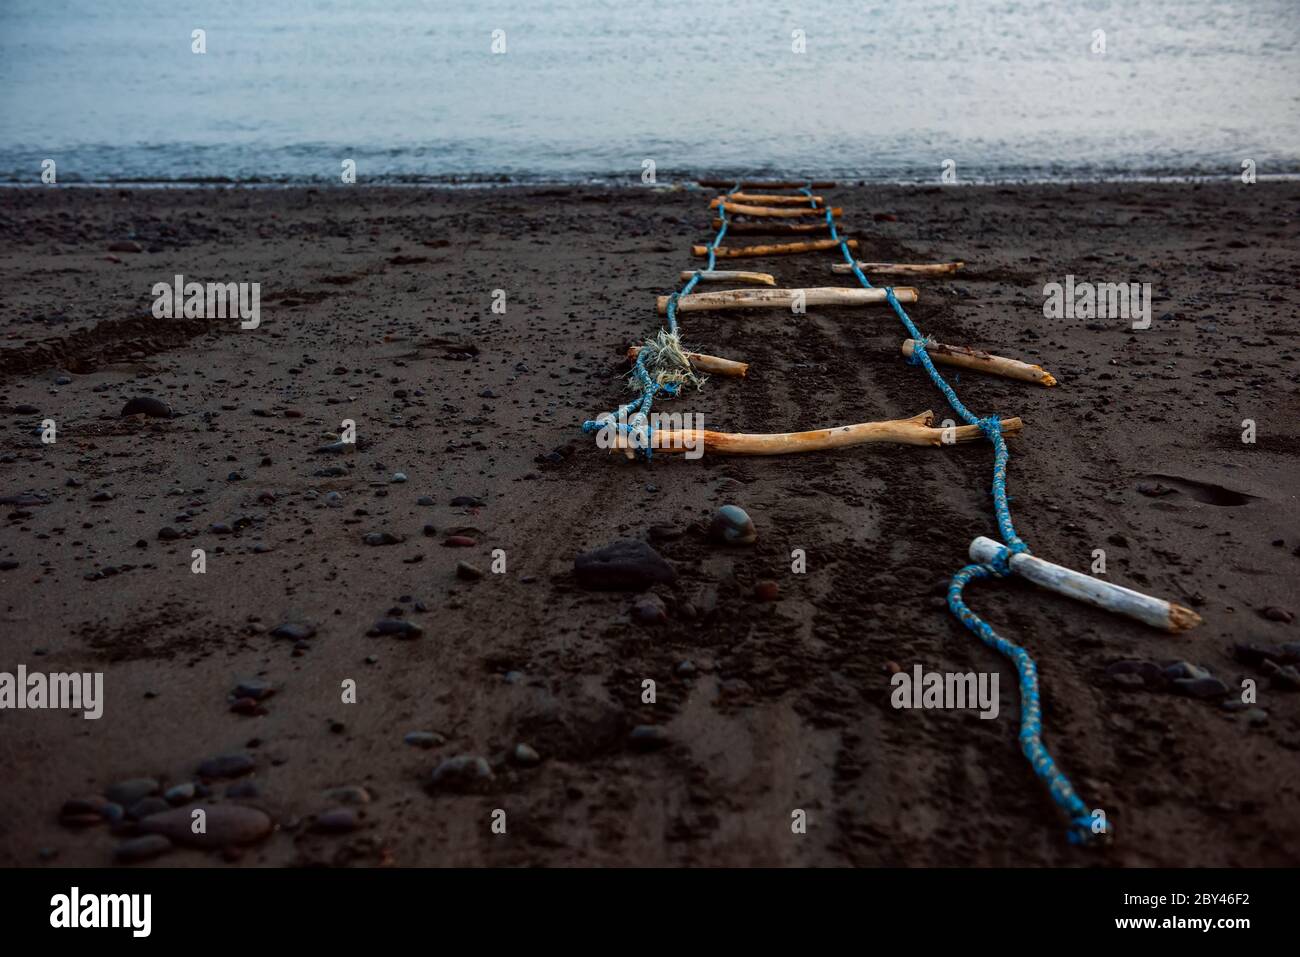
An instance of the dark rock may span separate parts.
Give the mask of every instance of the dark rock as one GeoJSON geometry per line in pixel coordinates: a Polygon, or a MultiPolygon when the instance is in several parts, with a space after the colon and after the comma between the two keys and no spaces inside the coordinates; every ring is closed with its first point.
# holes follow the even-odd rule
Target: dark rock
{"type": "Polygon", "coordinates": [[[406,639],[415,639],[423,636],[423,629],[419,626],[403,619],[393,618],[387,618],[378,620],[369,632],[371,636],[383,635],[390,635],[406,639]]]}
{"type": "Polygon", "coordinates": [[[451,500],[451,505],[455,507],[474,507],[472,508],[484,507],[485,502],[478,498],[470,496],[457,496],[451,500]]]}
{"type": "Polygon", "coordinates": [[[518,743],[513,752],[514,761],[518,764],[524,766],[533,766],[541,762],[540,756],[537,751],[526,743],[518,743]]]}
{"type": "Polygon", "coordinates": [[[151,778],[137,778],[114,783],[105,789],[105,796],[112,802],[129,807],[143,798],[157,794],[160,789],[159,782],[151,778]]]}
{"type": "Polygon", "coordinates": [[[162,834],[148,834],[143,836],[130,839],[123,842],[116,847],[113,854],[115,862],[125,864],[138,862],[155,858],[169,851],[173,846],[172,842],[162,834]]]}
{"type": "Polygon", "coordinates": [[[659,750],[667,746],[670,742],[667,732],[659,725],[638,725],[631,730],[628,739],[628,743],[635,751],[648,752],[659,750]]]}
{"type": "Polygon", "coordinates": [[[139,829],[145,833],[163,835],[178,844],[202,848],[219,848],[253,843],[266,837],[272,831],[272,821],[266,813],[257,809],[237,804],[215,804],[178,807],[146,818],[139,823],[139,829]],[[195,834],[193,827],[195,819],[192,812],[201,808],[205,813],[205,832],[195,834]]]}
{"type": "Polygon", "coordinates": [[[358,785],[345,785],[327,790],[324,795],[327,800],[339,805],[358,806],[369,804],[371,800],[371,796],[367,789],[358,785]]]}
{"type": "Polygon", "coordinates": [[[483,571],[470,563],[465,561],[458,561],[456,568],[457,577],[463,580],[477,580],[482,578],[484,574],[483,571]]]}
{"type": "Polygon", "coordinates": [[[1208,675],[1204,677],[1180,678],[1173,680],[1173,687],[1179,692],[1187,696],[1204,699],[1205,698],[1220,697],[1227,693],[1227,686],[1219,679],[1208,675]]]}
{"type": "Polygon", "coordinates": [[[169,788],[164,792],[163,797],[170,805],[179,805],[184,804],[192,800],[196,793],[196,785],[192,782],[181,782],[169,788]]]}
{"type": "Polygon", "coordinates": [[[431,749],[445,743],[445,738],[441,735],[434,732],[420,731],[413,731],[406,734],[403,739],[406,744],[425,749],[431,749]]]}
{"type": "Polygon", "coordinates": [[[1277,606],[1266,606],[1260,610],[1260,615],[1268,620],[1285,623],[1289,623],[1293,622],[1295,617],[1293,613],[1287,610],[1277,606]]]}
{"type": "Polygon", "coordinates": [[[373,546],[384,546],[398,544],[404,541],[403,537],[384,531],[386,532],[372,532],[365,535],[363,539],[366,545],[373,546]]]}
{"type": "Polygon", "coordinates": [[[468,790],[492,781],[494,777],[491,767],[484,757],[475,755],[459,755],[442,761],[432,772],[432,783],[434,787],[449,790],[468,790]]]}
{"type": "Polygon", "coordinates": [[[356,830],[360,823],[358,813],[350,808],[337,808],[325,812],[317,816],[311,826],[311,830],[318,833],[328,833],[332,834],[347,833],[356,830]]]}
{"type": "Polygon", "coordinates": [[[271,682],[260,679],[251,679],[238,683],[231,693],[235,698],[249,698],[256,701],[260,701],[273,695],[276,689],[271,682]]]}
{"type": "Polygon", "coordinates": [[[141,799],[129,807],[127,814],[129,818],[137,821],[163,811],[169,810],[171,806],[164,798],[156,796],[150,796],[141,799]]]}
{"type": "Polygon", "coordinates": [[[311,638],[318,632],[315,624],[308,622],[286,622],[279,625],[270,632],[272,637],[284,638],[297,641],[311,638]]]}
{"type": "Polygon", "coordinates": [[[758,535],[751,518],[743,509],[734,505],[724,505],[714,514],[709,527],[709,538],[717,542],[734,545],[754,543],[758,535]]]}
{"type": "Polygon", "coordinates": [[[1210,672],[1202,668],[1185,661],[1178,661],[1164,667],[1163,672],[1164,676],[1171,681],[1184,680],[1198,680],[1210,677],[1210,672]]]}
{"type": "Polygon", "coordinates": [[[255,758],[246,753],[233,753],[210,758],[199,764],[198,773],[203,778],[232,778],[241,776],[252,772],[256,766],[255,758]]]}
{"type": "Polygon", "coordinates": [[[649,545],[638,540],[621,540],[575,557],[575,573],[579,584],[586,588],[601,590],[625,590],[640,591],[653,585],[670,583],[676,579],[676,573],[663,557],[649,545]]]}
{"type": "Polygon", "coordinates": [[[667,611],[663,600],[656,595],[650,594],[636,600],[633,606],[632,613],[633,620],[646,624],[658,624],[667,621],[667,611]]]}
{"type": "Polygon", "coordinates": [[[139,396],[131,399],[125,404],[120,413],[120,417],[126,417],[140,414],[150,417],[171,418],[173,413],[170,407],[164,402],[153,397],[145,396],[139,396]]]}

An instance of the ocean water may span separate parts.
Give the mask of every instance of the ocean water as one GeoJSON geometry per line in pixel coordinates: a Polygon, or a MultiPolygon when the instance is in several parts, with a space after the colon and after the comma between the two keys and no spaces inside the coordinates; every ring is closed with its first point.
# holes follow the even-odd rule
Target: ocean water
{"type": "Polygon", "coordinates": [[[801,2],[741,0],[544,0],[433,2],[429,0],[0,0],[0,182],[39,183],[42,160],[56,160],[59,182],[200,181],[338,181],[344,159],[356,160],[358,182],[639,181],[647,159],[661,180],[696,174],[766,173],[890,181],[938,181],[946,159],[961,181],[1240,174],[1242,160],[1254,159],[1259,175],[1300,173],[1300,0],[1164,0],[801,2]],[[206,30],[206,54],[191,52],[194,29],[206,30]],[[491,51],[497,30],[504,31],[505,53],[491,51]]]}

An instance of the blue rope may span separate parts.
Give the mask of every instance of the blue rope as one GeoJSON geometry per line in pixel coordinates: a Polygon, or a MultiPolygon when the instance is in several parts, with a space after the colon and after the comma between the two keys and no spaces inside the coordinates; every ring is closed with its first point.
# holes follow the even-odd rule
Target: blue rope
{"type": "MultiPolygon", "coordinates": [[[[886,299],[916,344],[909,362],[922,367],[953,409],[966,423],[979,427],[995,447],[992,489],[996,519],[1004,544],[992,562],[968,565],[953,575],[946,598],[950,611],[985,644],[1011,660],[1016,665],[1021,703],[1019,737],[1021,749],[1056,804],[1064,811],[1070,822],[1068,836],[1071,843],[1087,843],[1094,838],[1091,814],[1042,742],[1040,697],[1036,663],[1025,649],[999,636],[989,624],[976,615],[963,601],[963,589],[973,580],[1007,577],[1011,572],[1009,564],[1012,555],[1029,552],[1028,546],[1016,533],[1011,517],[1006,486],[1007,465],[1010,457],[997,415],[981,419],[966,407],[936,368],[927,351],[928,338],[923,335],[897,299],[893,287],[885,287],[886,299]]],[[[832,239],[839,241],[841,252],[864,289],[874,287],[858,265],[846,240],[839,236],[831,210],[827,209],[826,220],[832,239]]],[[[811,208],[818,208],[809,185],[800,190],[810,198],[811,208]]]]}
{"type": "MultiPolygon", "coordinates": [[[[646,352],[643,348],[638,355],[631,374],[641,386],[641,397],[613,411],[582,423],[582,432],[589,433],[600,431],[611,424],[620,431],[634,437],[634,446],[641,449],[648,461],[652,458],[652,430],[647,423],[654,400],[662,393],[672,398],[680,392],[677,384],[658,384],[651,376],[645,365],[646,352]],[[626,425],[619,424],[624,417],[629,418],[626,425]]],[[[678,335],[677,306],[679,298],[690,293],[700,281],[700,271],[696,270],[681,289],[670,294],[666,309],[668,331],[674,336],[678,335]]],[[[725,201],[718,205],[718,213],[721,223],[720,229],[707,248],[708,258],[707,270],[715,269],[716,251],[726,234],[729,224],[725,201]]],[[[731,195],[740,190],[742,184],[738,181],[726,194],[731,195]]]]}

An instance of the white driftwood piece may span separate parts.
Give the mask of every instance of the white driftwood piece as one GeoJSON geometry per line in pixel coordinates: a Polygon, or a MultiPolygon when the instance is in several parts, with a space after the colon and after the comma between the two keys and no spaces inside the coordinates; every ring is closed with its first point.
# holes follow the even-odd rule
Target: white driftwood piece
{"type": "MultiPolygon", "coordinates": [[[[698,274],[701,282],[748,282],[761,285],[772,286],[776,285],[775,277],[770,274],[758,272],[718,270],[699,270],[698,274]]],[[[684,282],[696,275],[698,271],[690,270],[685,270],[680,273],[680,280],[684,282]]]]}
{"type": "MultiPolygon", "coordinates": [[[[684,355],[693,367],[703,372],[729,377],[745,377],[748,367],[747,363],[710,355],[685,351],[684,355]]],[[[634,362],[640,352],[640,346],[632,346],[628,348],[627,357],[629,362],[634,362]]]]}
{"type": "MultiPolygon", "coordinates": [[[[802,292],[804,306],[859,306],[886,302],[887,294],[884,288],[828,287],[813,287],[804,289],[743,289],[691,294],[678,297],[677,312],[684,312],[754,308],[789,307],[797,302],[802,292]]],[[[893,290],[899,303],[916,303],[917,289],[910,287],[898,287],[893,290]]],[[[656,301],[659,315],[666,314],[669,296],[659,296],[656,301]]]]}
{"type": "MultiPolygon", "coordinates": [[[[1185,631],[1201,623],[1202,619],[1196,612],[1178,604],[1146,595],[1046,561],[1024,552],[1010,555],[1008,565],[1013,573],[1051,591],[1112,612],[1128,616],[1151,626],[1172,632],[1185,631]]],[[[995,560],[1002,545],[981,535],[971,542],[969,553],[972,560],[979,563],[988,563],[995,560]]]]}
{"type": "MultiPolygon", "coordinates": [[[[904,263],[879,263],[858,261],[856,266],[869,276],[873,275],[945,275],[954,273],[963,268],[965,263],[961,261],[946,263],[914,264],[904,263]]],[[[833,273],[846,274],[853,272],[853,267],[847,263],[838,263],[831,266],[833,273]]]]}

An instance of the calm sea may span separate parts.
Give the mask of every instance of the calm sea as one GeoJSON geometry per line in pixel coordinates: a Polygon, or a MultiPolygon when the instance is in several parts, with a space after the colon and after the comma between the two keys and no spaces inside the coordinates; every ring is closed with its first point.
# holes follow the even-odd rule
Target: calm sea
{"type": "Polygon", "coordinates": [[[1069,2],[754,2],[750,0],[486,0],[321,0],[0,0],[0,182],[39,182],[42,160],[55,159],[59,182],[338,180],[344,158],[356,161],[358,181],[639,181],[645,160],[653,160],[660,180],[697,173],[769,172],[886,181],[936,181],[950,158],[960,181],[1238,174],[1244,159],[1254,160],[1259,174],[1300,173],[1300,0],[1073,0],[1069,2]],[[206,54],[191,52],[196,28],[206,31],[206,54]]]}

